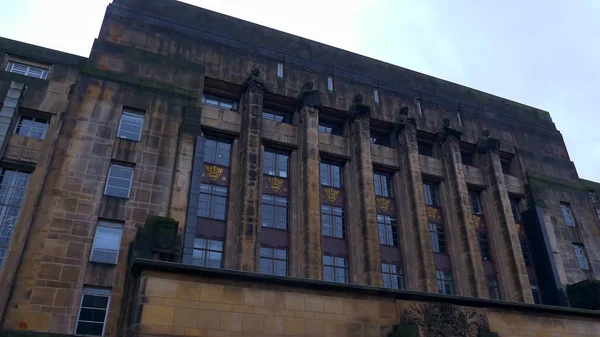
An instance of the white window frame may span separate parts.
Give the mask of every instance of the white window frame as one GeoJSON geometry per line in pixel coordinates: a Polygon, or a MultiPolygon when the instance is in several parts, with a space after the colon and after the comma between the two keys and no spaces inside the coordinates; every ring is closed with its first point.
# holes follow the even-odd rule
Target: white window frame
{"type": "Polygon", "coordinates": [[[145,116],[144,112],[140,111],[137,111],[129,109],[123,109],[122,112],[121,116],[117,133],[117,137],[119,138],[131,140],[136,141],[140,141],[142,133],[145,120],[145,116]],[[123,116],[137,117],[141,117],[142,121],[137,138],[138,139],[133,139],[120,135],[122,127],[123,121],[123,116]]]}
{"type": "Polygon", "coordinates": [[[92,248],[89,259],[90,262],[106,264],[116,265],[118,262],[120,247],[122,239],[123,233],[123,225],[122,223],[104,220],[99,220],[97,224],[93,241],[92,248]],[[96,240],[98,237],[98,232],[101,227],[107,228],[118,229],[120,230],[118,242],[118,246],[116,250],[115,262],[98,261],[92,260],[93,254],[96,247],[96,240]]]}
{"type": "Polygon", "coordinates": [[[26,114],[19,114],[18,121],[13,133],[24,137],[37,139],[44,140],[46,135],[48,131],[50,120],[46,118],[33,116],[26,114]],[[35,137],[32,136],[33,126],[29,128],[28,134],[20,134],[16,131],[22,128],[23,120],[24,117],[31,118],[31,122],[34,123],[44,124],[46,128],[43,128],[41,138],[35,137]]]}
{"type": "Polygon", "coordinates": [[[277,77],[282,78],[283,78],[284,72],[284,67],[283,62],[279,61],[277,64],[277,77]]]}
{"type": "Polygon", "coordinates": [[[417,111],[420,116],[423,116],[422,105],[421,106],[421,101],[420,97],[417,97],[415,100],[416,105],[417,107],[417,111]]]}
{"type": "Polygon", "coordinates": [[[376,87],[375,86],[373,90],[374,102],[376,103],[380,103],[379,94],[378,88],[376,87]]]}
{"type": "Polygon", "coordinates": [[[82,307],[83,301],[85,295],[97,296],[101,296],[108,297],[108,300],[106,308],[106,313],[104,319],[102,333],[100,336],[104,336],[105,331],[106,327],[106,323],[110,308],[111,300],[111,290],[107,289],[88,287],[84,287],[80,300],[79,308],[76,322],[74,329],[74,335],[81,336],[92,336],[90,335],[80,335],[76,334],[82,307]]]}
{"type": "Polygon", "coordinates": [[[572,227],[576,227],[576,223],[571,206],[570,204],[561,202],[560,204],[561,210],[561,214],[563,215],[563,219],[565,220],[566,225],[572,227]],[[567,214],[568,212],[568,217],[566,216],[565,211],[565,209],[567,214]]]}
{"type": "Polygon", "coordinates": [[[38,65],[32,65],[21,61],[15,60],[9,60],[6,66],[5,71],[12,73],[20,74],[20,75],[46,80],[49,69],[38,65]],[[13,71],[16,65],[22,66],[26,67],[24,73],[18,72],[13,71]],[[34,76],[32,73],[32,68],[38,69],[42,72],[40,76],[34,76]]]}
{"type": "Polygon", "coordinates": [[[572,244],[575,256],[576,261],[579,268],[586,271],[590,270],[588,261],[587,260],[584,247],[583,244],[575,243],[572,244]],[[582,260],[580,262],[579,256],[579,254],[582,260]],[[583,262],[583,267],[581,262],[583,262]]]}
{"type": "Polygon", "coordinates": [[[125,198],[123,197],[112,195],[108,195],[107,192],[109,186],[108,184],[109,178],[110,180],[112,170],[116,167],[120,168],[124,168],[131,169],[132,173],[131,180],[130,178],[129,184],[128,191],[126,199],[130,198],[132,184],[134,176],[135,171],[135,167],[116,163],[111,163],[105,184],[104,195],[111,196],[109,197],[125,198]]]}
{"type": "Polygon", "coordinates": [[[329,91],[333,92],[334,90],[333,76],[332,75],[328,75],[327,78],[327,87],[328,91],[329,91]]]}

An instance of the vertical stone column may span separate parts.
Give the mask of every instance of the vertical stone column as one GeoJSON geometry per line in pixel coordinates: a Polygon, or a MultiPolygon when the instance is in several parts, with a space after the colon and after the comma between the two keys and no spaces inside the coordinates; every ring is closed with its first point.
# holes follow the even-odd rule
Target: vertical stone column
{"type": "Polygon", "coordinates": [[[407,288],[411,290],[417,290],[429,292],[437,292],[437,286],[435,274],[435,268],[431,246],[423,192],[421,168],[420,167],[417,141],[416,124],[414,118],[408,117],[408,108],[404,107],[400,112],[396,122],[396,131],[398,143],[398,151],[400,166],[400,171],[396,176],[400,179],[394,179],[395,190],[399,194],[396,199],[399,215],[398,219],[400,246],[402,251],[404,275],[407,288]]]}
{"type": "Polygon", "coordinates": [[[492,255],[498,269],[499,282],[504,300],[533,303],[527,271],[522,254],[517,230],[512,213],[510,202],[498,153],[499,139],[489,138],[489,132],[485,129],[484,136],[479,139],[477,161],[481,170],[486,189],[483,195],[483,206],[485,210],[492,250],[492,255]]]}
{"type": "Polygon", "coordinates": [[[265,91],[265,83],[259,78],[260,72],[256,67],[244,84],[245,90],[241,102],[241,129],[239,154],[240,160],[240,173],[239,177],[240,187],[239,214],[237,226],[237,250],[238,256],[236,266],[238,270],[255,272],[257,261],[257,229],[260,224],[259,205],[260,200],[261,136],[263,98],[265,91]]]}
{"type": "Polygon", "coordinates": [[[445,119],[444,124],[444,130],[439,135],[442,146],[442,164],[445,177],[443,203],[447,231],[450,241],[449,251],[452,264],[455,290],[458,295],[488,298],[488,294],[481,255],[472,219],[472,212],[462,163],[459,143],[462,132],[450,127],[449,119],[445,119]]]}
{"type": "Polygon", "coordinates": [[[355,202],[349,205],[356,210],[357,218],[349,219],[350,228],[356,226],[358,230],[353,232],[358,235],[350,238],[349,244],[354,245],[350,250],[358,249],[358,268],[362,275],[362,283],[369,285],[382,286],[381,269],[381,260],[379,246],[377,215],[375,200],[372,162],[370,140],[370,108],[362,103],[362,94],[358,94],[348,111],[350,126],[350,133],[351,171],[354,176],[355,185],[346,187],[347,195],[352,195],[355,202]]]}
{"type": "Polygon", "coordinates": [[[2,107],[0,111],[0,158],[3,156],[10,138],[11,133],[15,124],[17,121],[20,102],[25,89],[24,83],[19,83],[12,81],[5,97],[4,98],[2,107]]]}
{"type": "Polygon", "coordinates": [[[296,152],[298,176],[297,188],[293,189],[301,206],[296,208],[300,214],[297,214],[299,220],[297,228],[292,234],[292,240],[301,246],[302,263],[300,275],[306,278],[322,279],[323,270],[322,263],[322,235],[320,219],[320,170],[318,122],[319,118],[319,109],[321,105],[318,91],[313,89],[313,83],[306,83],[298,96],[298,124],[297,128],[299,148],[296,152]],[[297,234],[301,240],[293,239],[297,234]]]}

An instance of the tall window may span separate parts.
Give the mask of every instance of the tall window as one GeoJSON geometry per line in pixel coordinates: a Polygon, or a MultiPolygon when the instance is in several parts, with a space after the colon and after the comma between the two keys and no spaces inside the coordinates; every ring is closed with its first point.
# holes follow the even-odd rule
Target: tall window
{"type": "Polygon", "coordinates": [[[486,278],[487,286],[490,299],[500,300],[500,295],[498,282],[496,277],[492,275],[488,275],[486,278]]]}
{"type": "Polygon", "coordinates": [[[227,188],[223,186],[204,184],[200,184],[200,191],[198,211],[198,216],[201,217],[210,218],[218,220],[226,220],[226,214],[227,188]]]}
{"type": "Polygon", "coordinates": [[[595,191],[589,191],[588,194],[589,192],[590,199],[592,203],[596,203],[598,199],[597,195],[595,191]]]}
{"type": "Polygon", "coordinates": [[[332,75],[328,75],[327,80],[327,87],[328,91],[334,91],[333,77],[332,75]]]}
{"type": "Polygon", "coordinates": [[[44,118],[21,115],[15,130],[15,134],[16,134],[31,138],[44,139],[48,128],[49,120],[44,118]]]}
{"type": "Polygon", "coordinates": [[[342,186],[342,169],[340,165],[324,162],[320,162],[320,181],[322,185],[334,187],[339,188],[342,186]]]}
{"type": "Polygon", "coordinates": [[[479,192],[471,190],[470,189],[469,194],[473,214],[481,215],[482,213],[482,209],[481,205],[479,192]]]}
{"type": "Polygon", "coordinates": [[[134,166],[127,166],[114,163],[110,167],[108,175],[104,194],[108,196],[112,196],[122,198],[129,198],[133,177],[134,170],[134,166]]]}
{"type": "Polygon", "coordinates": [[[424,182],[423,185],[423,190],[424,194],[425,204],[431,206],[439,206],[438,189],[438,188],[437,184],[429,182],[424,182]]]}
{"type": "Polygon", "coordinates": [[[570,205],[566,203],[561,203],[560,205],[563,216],[567,225],[570,226],[575,227],[575,221],[573,217],[570,205]]]}
{"type": "Polygon", "coordinates": [[[204,162],[228,167],[230,163],[231,144],[227,142],[222,141],[210,138],[207,138],[205,141],[204,162]]]}
{"type": "Polygon", "coordinates": [[[144,121],[144,113],[140,111],[130,110],[132,109],[125,110],[125,108],[122,112],[121,118],[117,134],[117,137],[131,140],[138,141],[141,139],[141,135],[144,121]]]}
{"type": "Polygon", "coordinates": [[[481,253],[483,261],[487,261],[491,260],[490,246],[489,243],[487,231],[483,230],[478,230],[477,233],[481,253]]]}
{"type": "Polygon", "coordinates": [[[287,250],[282,249],[278,249],[266,247],[260,247],[260,265],[259,269],[260,273],[265,274],[284,276],[288,275],[287,274],[287,250]]]}
{"type": "Polygon", "coordinates": [[[276,122],[291,123],[292,116],[289,114],[283,112],[265,109],[262,114],[262,118],[266,120],[272,120],[276,122]]]}
{"type": "Polygon", "coordinates": [[[391,174],[380,172],[374,172],[373,175],[374,176],[375,194],[378,196],[393,197],[392,178],[391,174]]]}
{"type": "Polygon", "coordinates": [[[348,262],[346,258],[323,255],[323,280],[328,281],[342,283],[349,283],[348,266],[348,262]]]}
{"type": "Polygon", "coordinates": [[[443,227],[442,225],[433,223],[429,223],[429,230],[432,249],[434,253],[439,253],[444,254],[446,253],[445,238],[443,227]]]}
{"type": "Polygon", "coordinates": [[[223,242],[218,240],[211,240],[203,238],[195,238],[194,241],[193,251],[192,264],[199,266],[217,268],[221,268],[223,251],[223,242]]]}
{"type": "Polygon", "coordinates": [[[17,62],[11,61],[7,63],[6,71],[23,75],[40,79],[46,79],[48,71],[48,69],[46,69],[17,62]]]}
{"type": "Polygon", "coordinates": [[[204,94],[201,101],[203,104],[216,107],[221,109],[233,111],[237,111],[238,107],[237,101],[226,98],[208,94],[204,94]]]}
{"type": "Polygon", "coordinates": [[[519,201],[511,198],[510,201],[511,208],[515,222],[519,223],[521,222],[521,218],[519,208],[519,201]]]}
{"type": "Polygon", "coordinates": [[[397,246],[398,244],[397,230],[396,219],[390,216],[377,214],[377,218],[380,244],[385,245],[393,246],[397,246]]]}
{"type": "Polygon", "coordinates": [[[1,169],[0,172],[0,269],[1,271],[6,256],[13,232],[17,222],[23,200],[24,199],[30,177],[30,173],[22,172],[17,170],[1,169]]]}
{"type": "Polygon", "coordinates": [[[283,78],[284,67],[283,62],[278,62],[277,67],[277,77],[282,78],[283,78]]]}
{"type": "Polygon", "coordinates": [[[531,255],[529,247],[528,242],[525,236],[521,235],[520,238],[520,243],[524,260],[525,264],[528,267],[533,267],[531,255]]]}
{"type": "Polygon", "coordinates": [[[94,336],[102,336],[104,331],[105,323],[110,301],[110,289],[86,288],[83,289],[83,295],[82,295],[75,334],[77,335],[94,336]]]}
{"type": "Polygon", "coordinates": [[[401,266],[393,265],[395,264],[382,263],[382,271],[383,287],[387,288],[398,289],[404,289],[403,282],[403,278],[401,266]]]}
{"type": "Polygon", "coordinates": [[[374,102],[376,103],[380,103],[379,97],[379,93],[378,88],[374,88],[373,90],[374,102]]]}
{"type": "Polygon", "coordinates": [[[580,269],[585,270],[589,270],[588,264],[585,255],[583,244],[573,243],[573,248],[578,265],[580,269]]]}
{"type": "Polygon", "coordinates": [[[336,237],[337,238],[345,238],[345,232],[344,213],[342,208],[334,206],[325,205],[321,205],[321,212],[322,232],[324,236],[336,237]]]}
{"type": "Polygon", "coordinates": [[[442,294],[444,294],[453,295],[454,293],[452,275],[450,271],[438,270],[436,270],[436,276],[438,287],[438,292],[442,294]]]}
{"type": "Polygon", "coordinates": [[[283,178],[288,178],[289,155],[269,150],[264,150],[264,174],[282,177],[283,178]]]}
{"type": "Polygon", "coordinates": [[[262,226],[286,230],[287,229],[288,215],[288,199],[284,197],[275,196],[263,194],[262,199],[262,226]]]}
{"type": "Polygon", "coordinates": [[[100,220],[97,226],[92,248],[92,252],[90,256],[90,261],[94,262],[112,264],[116,264],[118,256],[123,228],[121,223],[100,220]]]}
{"type": "Polygon", "coordinates": [[[538,286],[537,284],[531,284],[531,290],[533,299],[535,304],[541,304],[541,298],[538,286]]]}

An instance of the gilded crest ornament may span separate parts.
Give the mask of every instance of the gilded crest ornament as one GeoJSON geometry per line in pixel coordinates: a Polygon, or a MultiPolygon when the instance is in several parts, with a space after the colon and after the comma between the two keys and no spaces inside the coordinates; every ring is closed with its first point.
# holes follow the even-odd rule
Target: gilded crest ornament
{"type": "Polygon", "coordinates": [[[438,209],[434,208],[435,207],[428,206],[427,209],[427,213],[429,220],[434,220],[438,217],[437,216],[438,209]]]}
{"type": "Polygon", "coordinates": [[[521,232],[521,225],[518,223],[517,222],[516,227],[517,233],[520,234],[521,232]]]}
{"type": "Polygon", "coordinates": [[[474,214],[472,215],[473,225],[475,229],[477,229],[481,226],[482,226],[481,220],[480,216],[474,214]]]}
{"type": "Polygon", "coordinates": [[[381,197],[377,197],[376,200],[377,203],[381,210],[385,212],[386,211],[388,210],[390,204],[390,200],[386,198],[381,197]]]}
{"type": "Polygon", "coordinates": [[[275,177],[269,177],[267,180],[270,188],[274,193],[278,193],[284,181],[282,179],[275,177]]]}
{"type": "Polygon", "coordinates": [[[339,190],[332,188],[328,187],[323,189],[328,199],[331,203],[335,202],[339,194],[339,190]]]}
{"type": "Polygon", "coordinates": [[[205,168],[208,176],[211,181],[214,182],[220,177],[224,170],[223,168],[213,165],[206,165],[205,168]]]}

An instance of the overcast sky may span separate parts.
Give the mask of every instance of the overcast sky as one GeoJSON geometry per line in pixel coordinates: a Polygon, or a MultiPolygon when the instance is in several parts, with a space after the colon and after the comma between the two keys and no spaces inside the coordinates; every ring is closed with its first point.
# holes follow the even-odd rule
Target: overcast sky
{"type": "MultiPolygon", "coordinates": [[[[549,111],[558,129],[562,132],[571,156],[582,178],[600,181],[600,116],[597,99],[600,88],[600,0],[563,1],[559,0],[501,1],[447,0],[304,0],[300,1],[262,0],[188,0],[186,2],[365,55],[549,111]]],[[[93,40],[97,36],[108,0],[1,0],[0,5],[0,36],[18,40],[88,57],[93,40]]]]}

